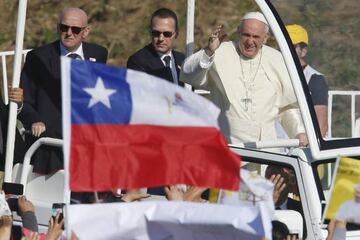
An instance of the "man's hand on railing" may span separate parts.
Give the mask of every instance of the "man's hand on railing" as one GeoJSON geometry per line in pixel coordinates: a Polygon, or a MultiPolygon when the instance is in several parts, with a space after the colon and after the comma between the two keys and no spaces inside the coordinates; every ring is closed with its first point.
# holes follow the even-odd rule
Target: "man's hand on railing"
{"type": "Polygon", "coordinates": [[[309,143],[308,140],[308,139],[305,133],[300,133],[296,135],[296,138],[299,139],[299,146],[302,147],[307,147],[309,143]]]}
{"type": "Polygon", "coordinates": [[[31,128],[32,135],[34,135],[36,137],[40,137],[41,134],[46,131],[46,127],[44,123],[42,122],[37,122],[32,124],[32,130],[31,128]]]}

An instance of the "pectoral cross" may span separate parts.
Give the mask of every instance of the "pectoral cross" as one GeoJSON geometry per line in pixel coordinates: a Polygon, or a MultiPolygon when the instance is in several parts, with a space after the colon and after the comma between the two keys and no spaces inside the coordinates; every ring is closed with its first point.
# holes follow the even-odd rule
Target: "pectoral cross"
{"type": "Polygon", "coordinates": [[[245,97],[241,99],[241,103],[242,102],[244,103],[244,107],[245,111],[248,111],[248,104],[251,104],[252,103],[252,99],[248,96],[248,91],[246,91],[246,95],[245,97]]]}

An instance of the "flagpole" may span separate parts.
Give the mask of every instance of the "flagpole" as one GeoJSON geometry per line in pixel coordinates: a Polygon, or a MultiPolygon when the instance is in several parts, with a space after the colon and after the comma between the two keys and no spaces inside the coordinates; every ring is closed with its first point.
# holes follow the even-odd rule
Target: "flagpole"
{"type": "MultiPolygon", "coordinates": [[[[187,0],[187,16],[186,39],[186,57],[190,56],[193,52],[194,44],[194,32],[195,12],[195,0],[187,0]]],[[[190,90],[193,88],[188,84],[185,84],[186,88],[190,90]]]]}
{"type": "Polygon", "coordinates": [[[187,3],[187,19],[186,38],[186,57],[190,56],[193,52],[194,44],[194,31],[195,13],[195,0],[188,0],[187,3]]]}
{"type": "MultiPolygon", "coordinates": [[[[22,58],[23,45],[25,28],[26,18],[27,0],[19,0],[18,14],[17,23],[16,37],[15,56],[13,68],[13,74],[12,87],[19,87],[22,58]]],[[[8,121],[7,142],[6,147],[5,170],[5,175],[4,182],[12,182],[12,171],[14,154],[15,136],[16,125],[17,115],[17,104],[13,102],[9,102],[9,117],[8,121]]]]}
{"type": "MultiPolygon", "coordinates": [[[[70,58],[65,57],[61,57],[61,76],[62,82],[61,86],[62,92],[62,120],[63,142],[64,166],[64,190],[65,194],[64,196],[64,200],[66,204],[65,209],[67,216],[69,216],[69,211],[68,211],[70,203],[71,195],[69,183],[69,173],[70,143],[71,130],[70,123],[70,101],[71,97],[70,90],[70,66],[71,62],[70,58]]],[[[71,237],[71,230],[69,224],[69,217],[66,217],[65,222],[66,235],[69,240],[71,237]]]]}

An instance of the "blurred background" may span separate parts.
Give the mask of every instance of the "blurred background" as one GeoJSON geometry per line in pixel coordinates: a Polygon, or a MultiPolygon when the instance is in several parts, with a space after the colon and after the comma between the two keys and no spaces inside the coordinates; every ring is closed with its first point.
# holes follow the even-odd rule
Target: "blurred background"
{"type": "MultiPolygon", "coordinates": [[[[166,7],[175,11],[178,15],[180,27],[180,34],[176,43],[176,48],[181,51],[185,51],[186,15],[186,0],[79,0],[75,1],[65,0],[28,0],[28,6],[24,45],[25,49],[33,48],[57,40],[56,26],[58,21],[58,13],[65,7],[74,6],[82,8],[88,13],[91,30],[88,41],[100,44],[108,48],[109,52],[109,58],[108,63],[117,66],[125,66],[128,57],[149,42],[149,19],[152,12],[161,7],[166,7]]],[[[308,31],[310,36],[308,62],[327,77],[330,90],[360,90],[359,72],[360,52],[360,34],[359,30],[360,20],[360,0],[271,0],[285,24],[301,23],[308,31]]],[[[258,10],[254,0],[196,0],[195,38],[195,50],[205,46],[209,35],[213,28],[219,24],[224,25],[230,39],[237,39],[236,30],[242,15],[246,12],[252,10],[258,10]]],[[[15,41],[17,12],[17,0],[0,0],[0,51],[13,50],[15,41]]],[[[350,100],[345,97],[338,97],[333,106],[334,115],[332,132],[334,136],[349,136],[350,100]]],[[[360,99],[358,96],[357,101],[357,118],[360,117],[360,99]]]]}

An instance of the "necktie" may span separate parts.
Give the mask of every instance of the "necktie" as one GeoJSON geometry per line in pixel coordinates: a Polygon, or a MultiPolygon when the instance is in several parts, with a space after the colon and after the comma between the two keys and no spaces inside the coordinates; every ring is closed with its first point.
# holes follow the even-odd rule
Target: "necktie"
{"type": "Polygon", "coordinates": [[[165,63],[165,67],[166,67],[170,68],[170,64],[171,58],[170,56],[165,56],[163,59],[165,63]]]}
{"type": "Polygon", "coordinates": [[[171,69],[170,67],[171,57],[169,56],[165,56],[163,59],[163,60],[165,63],[165,69],[167,73],[168,77],[167,78],[169,81],[174,82],[171,69]]]}
{"type": "Polygon", "coordinates": [[[78,59],[79,57],[79,55],[75,53],[72,53],[68,55],[66,56],[73,59],[78,59]]]}

